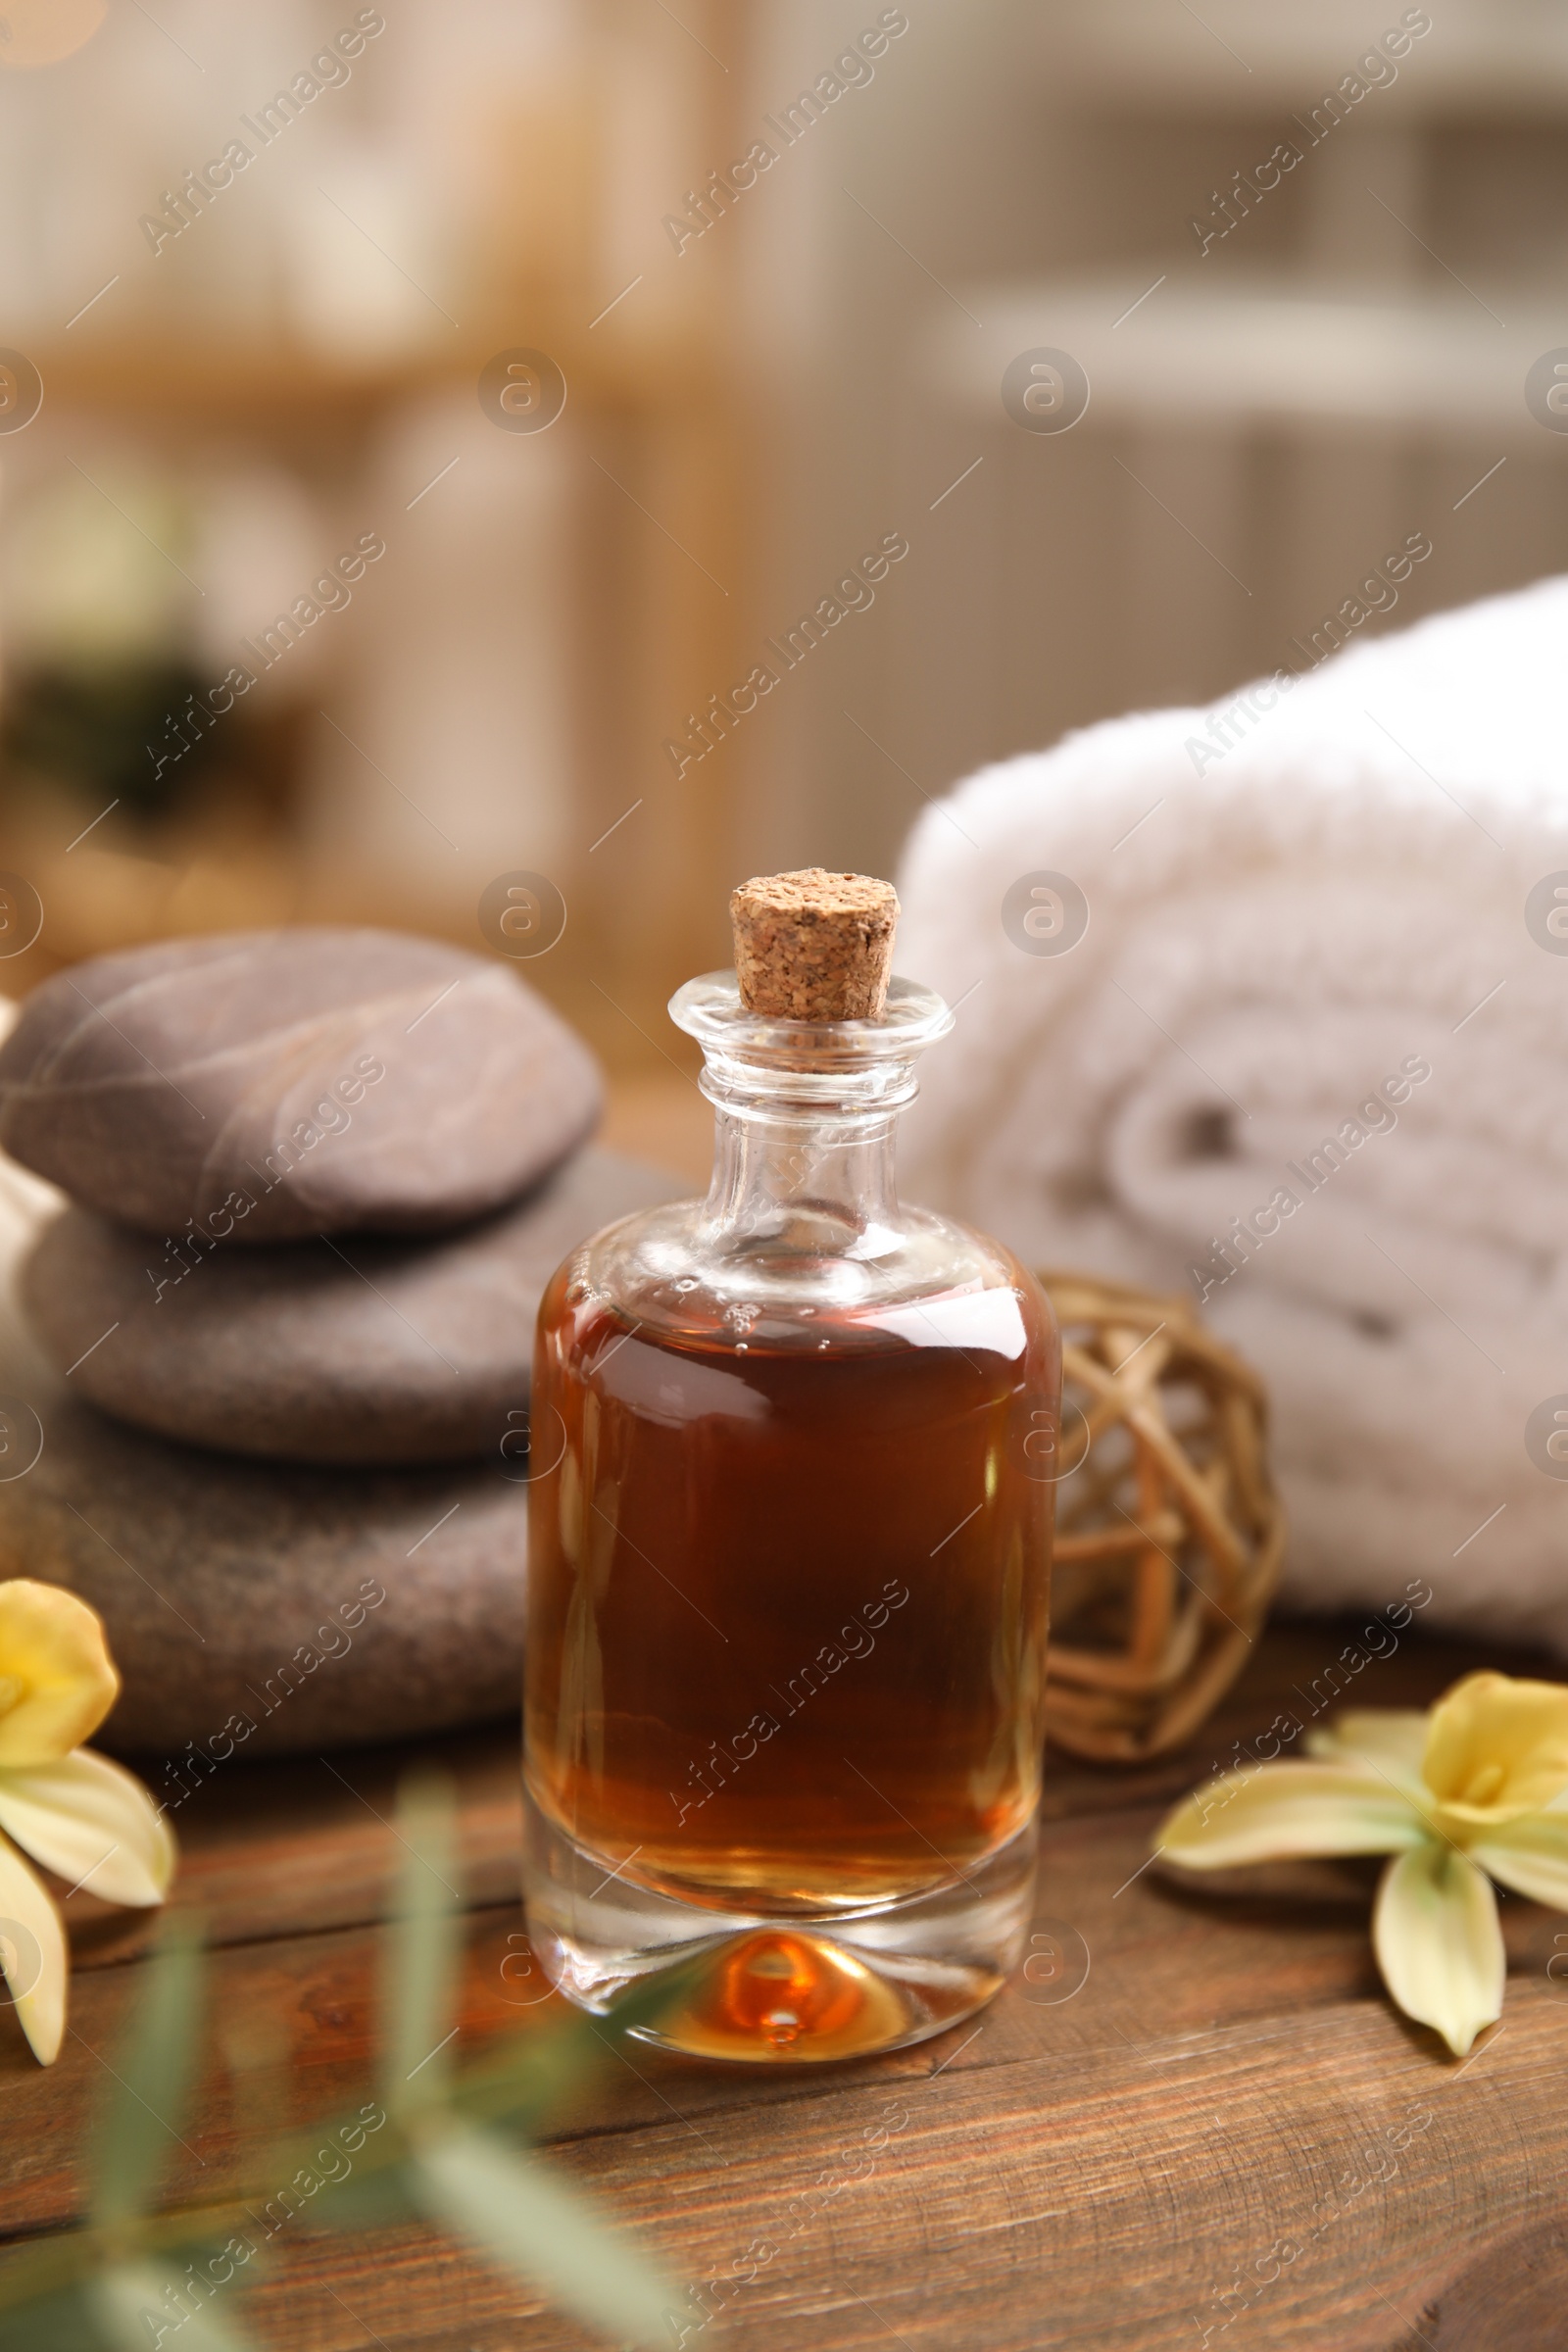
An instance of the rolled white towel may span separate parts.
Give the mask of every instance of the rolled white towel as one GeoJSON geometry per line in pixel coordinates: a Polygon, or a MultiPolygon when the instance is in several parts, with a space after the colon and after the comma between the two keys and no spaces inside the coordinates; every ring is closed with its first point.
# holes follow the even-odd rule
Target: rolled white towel
{"type": "Polygon", "coordinates": [[[1275,1396],[1276,1461],[1293,1528],[1284,1596],[1309,1609],[1384,1603],[1423,1577],[1437,1594],[1426,1620],[1568,1647],[1568,580],[1551,580],[1346,650],[1304,674],[1264,682],[1215,710],[1134,714],[979,772],[920,818],[904,858],[899,963],[959,1006],[956,1037],[928,1057],[905,1153],[906,1190],[998,1233],[1031,1259],[1203,1293],[1214,1326],[1261,1367],[1275,1396]]]}

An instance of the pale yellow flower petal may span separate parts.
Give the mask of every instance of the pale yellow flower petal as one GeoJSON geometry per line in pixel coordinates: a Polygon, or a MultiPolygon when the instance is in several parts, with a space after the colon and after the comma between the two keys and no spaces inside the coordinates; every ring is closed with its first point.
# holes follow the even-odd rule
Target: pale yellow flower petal
{"type": "Polygon", "coordinates": [[[68,1975],[68,1955],[64,1931],[56,1906],[35,1875],[14,1848],[0,1837],[0,1962],[11,1990],[19,2020],[39,2062],[48,2066],[57,2058],[65,2026],[68,1975]]]}
{"type": "Polygon", "coordinates": [[[1465,1676],[1431,1711],[1423,1770],[1426,1783],[1455,1824],[1493,1824],[1542,1810],[1568,1787],[1568,1686],[1514,1678],[1488,1671],[1465,1676]]]}
{"type": "Polygon", "coordinates": [[[92,1734],[113,1706],[120,1686],[97,1612],[64,1589],[27,1579],[0,1582],[0,1767],[43,1763],[63,1757],[92,1734]]]}
{"type": "Polygon", "coordinates": [[[1388,1778],[1374,1769],[1352,1763],[1289,1761],[1262,1765],[1250,1777],[1232,1773],[1193,1793],[1167,1817],[1154,1841],[1157,1850],[1188,1868],[1204,1869],[1305,1856],[1397,1852],[1418,1843],[1427,1833],[1419,1814],[1388,1778]]]}
{"type": "Polygon", "coordinates": [[[144,1906],[162,1902],[172,1878],[176,1855],[172,1834],[140,1782],[130,1772],[88,1749],[81,1749],[54,1763],[0,1771],[0,1829],[72,1886],[82,1884],[98,1898],[114,1903],[144,1906]]]}
{"type": "Polygon", "coordinates": [[[1383,1876],[1374,1914],[1374,1944],[1381,1972],[1392,1997],[1408,2016],[1437,2030],[1456,2055],[1465,2056],[1479,2032],[1501,2014],[1506,1960],[1493,1889],[1485,1874],[1464,1854],[1445,1842],[1430,1840],[1393,1859],[1383,1876]]]}
{"type": "Polygon", "coordinates": [[[1477,1837],[1466,1848],[1476,1863],[1501,1885],[1549,1906],[1568,1911],[1568,1812],[1552,1811],[1500,1824],[1477,1837]]]}
{"type": "Polygon", "coordinates": [[[1340,1762],[1355,1756],[1376,1760],[1403,1783],[1419,1783],[1428,1733],[1428,1715],[1424,1709],[1346,1709],[1337,1714],[1330,1725],[1309,1732],[1306,1744],[1310,1755],[1340,1762]]]}

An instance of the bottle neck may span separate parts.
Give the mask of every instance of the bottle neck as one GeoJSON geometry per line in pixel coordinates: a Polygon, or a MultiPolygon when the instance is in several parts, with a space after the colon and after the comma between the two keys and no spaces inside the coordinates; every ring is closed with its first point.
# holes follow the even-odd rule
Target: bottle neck
{"type": "Polygon", "coordinates": [[[703,1218],[703,1235],[709,1246],[808,1256],[876,1256],[893,1243],[901,1223],[895,1174],[896,1110],[839,1115],[824,1109],[804,1116],[778,1111],[740,1110],[715,1098],[715,1165],[703,1218]]]}
{"type": "Polygon", "coordinates": [[[895,1180],[894,1140],[899,1111],[915,1097],[915,1055],[951,1026],[951,1013],[931,991],[895,979],[886,1015],[878,1022],[813,1023],[758,1018],[740,1007],[734,975],[716,974],[689,983],[672,1002],[671,1013],[705,1048],[702,1090],[715,1107],[714,1177],[703,1211],[702,1240],[717,1254],[750,1262],[877,1258],[897,1249],[902,1224],[895,1180]]]}

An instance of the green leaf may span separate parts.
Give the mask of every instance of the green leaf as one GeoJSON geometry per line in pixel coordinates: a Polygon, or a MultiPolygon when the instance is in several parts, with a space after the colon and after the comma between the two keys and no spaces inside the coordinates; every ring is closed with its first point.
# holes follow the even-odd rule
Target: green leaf
{"type": "MultiPolygon", "coordinates": [[[[127,2258],[113,2251],[97,2233],[73,2231],[28,2239],[0,2258],[0,2352],[66,2351],[68,2335],[51,2332],[54,2320],[40,2321],[37,2314],[70,2313],[72,2296],[84,2297],[103,2273],[127,2258]]],[[[135,2223],[135,2236],[147,2264],[162,2265],[160,2276],[178,2280],[194,2267],[219,2286],[256,2278],[267,2260],[267,2241],[254,2235],[256,2217],[243,2204],[229,2203],[217,2212],[211,2207],[178,2208],[135,2223]]],[[[104,2336],[97,2321],[82,2317],[92,2346],[101,2347],[104,2336]]],[[[68,2336],[74,2352],[78,2334],[68,2336]]]]}
{"type": "Polygon", "coordinates": [[[418,1772],[405,1777],[400,1793],[397,1831],[405,1851],[397,1909],[390,1936],[390,1975],[383,2058],[383,2097],[389,2113],[400,2116],[440,2106],[446,2098],[450,2078],[451,2010],[459,1964],[460,1928],[455,1805],[451,1782],[443,1776],[418,1772]]]}
{"type": "Polygon", "coordinates": [[[1448,1844],[1430,1841],[1392,1860],[1382,1877],[1374,1916],[1374,1946],[1390,1995],[1408,2016],[1435,2029],[1458,2056],[1467,2054],[1478,2033],[1500,2015],[1504,1990],[1505,1955],[1494,1892],[1488,1879],[1468,1856],[1448,1844]]]}
{"type": "Polygon", "coordinates": [[[548,2294],[553,2302],[621,2342],[667,2343],[664,2314],[681,2300],[675,2288],[623,2231],[611,2226],[593,2203],[536,2158],[514,2152],[490,2133],[464,2129],[430,2142],[418,2153],[412,2176],[425,2218],[486,2254],[492,2261],[548,2294]]]}
{"type": "Polygon", "coordinates": [[[102,2339],[117,2352],[152,2352],[155,2346],[177,2343],[180,2352],[251,2352],[254,2341],[227,2311],[220,2312],[217,2296],[194,2294],[181,2273],[151,2261],[115,2266],[84,2289],[84,2297],[98,2323],[102,2339]]]}
{"type": "Polygon", "coordinates": [[[119,2225],[144,2212],[152,2201],[160,2176],[178,2137],[197,2042],[204,1963],[201,1921],[190,1913],[175,1913],[169,1919],[160,1948],[150,1962],[125,2047],[119,2052],[96,2149],[90,2212],[99,2227],[119,2225]]]}
{"type": "MultiPolygon", "coordinates": [[[[93,2314],[87,2285],[74,2285],[33,2298],[0,2315],[0,2352],[104,2352],[105,2332],[93,2314]]],[[[146,2352],[150,2339],[144,2332],[138,2352],[146,2352]]]]}
{"type": "Polygon", "coordinates": [[[339,2229],[358,2230],[402,2225],[418,2218],[421,2209],[414,2192],[407,2164],[400,2163],[372,2172],[356,2172],[339,2182],[334,2182],[316,2199],[308,2217],[310,2227],[317,2230],[339,2229]]]}

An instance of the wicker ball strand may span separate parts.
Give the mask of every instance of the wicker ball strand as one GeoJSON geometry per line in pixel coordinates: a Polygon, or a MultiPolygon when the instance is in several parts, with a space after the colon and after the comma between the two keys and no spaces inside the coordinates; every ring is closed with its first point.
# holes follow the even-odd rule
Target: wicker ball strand
{"type": "Polygon", "coordinates": [[[1063,1331],[1063,1391],[1048,1721],[1051,1741],[1072,1754],[1102,1762],[1137,1763],[1181,1744],[1197,1730],[1237,1675],[1260,1627],[1278,1578],[1286,1529],[1266,1462],[1267,1396],[1259,1376],[1205,1329],[1192,1301],[1180,1295],[1154,1295],[1075,1273],[1041,1272],[1063,1331]]]}

